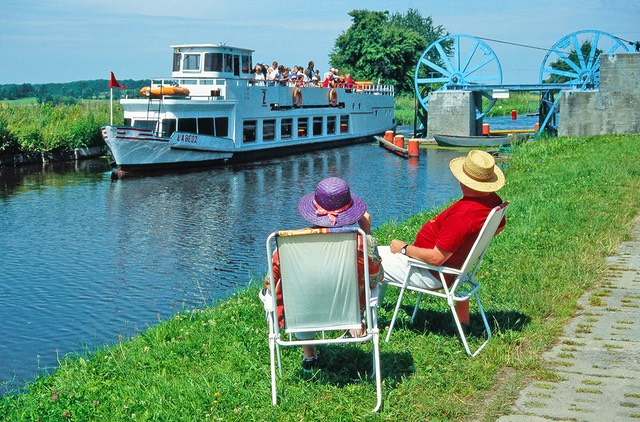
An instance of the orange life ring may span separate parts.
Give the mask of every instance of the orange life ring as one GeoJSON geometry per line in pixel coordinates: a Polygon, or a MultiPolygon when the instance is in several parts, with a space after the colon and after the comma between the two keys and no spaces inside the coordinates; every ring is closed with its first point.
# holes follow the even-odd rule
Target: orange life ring
{"type": "Polygon", "coordinates": [[[293,93],[292,98],[294,107],[298,108],[299,107],[302,105],[302,93],[300,89],[296,87],[293,91],[293,93]]]}
{"type": "Polygon", "coordinates": [[[145,86],[140,91],[140,95],[153,98],[158,98],[164,95],[183,96],[188,96],[190,92],[187,88],[179,86],[157,86],[153,87],[145,86]]]}
{"type": "Polygon", "coordinates": [[[336,106],[338,101],[338,95],[336,91],[333,88],[329,91],[328,96],[328,100],[331,106],[336,106]]]}

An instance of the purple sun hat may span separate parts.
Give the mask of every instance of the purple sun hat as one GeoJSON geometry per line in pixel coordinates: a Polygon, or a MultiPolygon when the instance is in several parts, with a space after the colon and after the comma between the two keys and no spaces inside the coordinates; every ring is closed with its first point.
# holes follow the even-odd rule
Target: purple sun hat
{"type": "Polygon", "coordinates": [[[298,211],[303,218],[314,225],[324,227],[340,227],[354,224],[362,218],[366,211],[366,204],[362,199],[351,193],[348,184],[342,179],[335,177],[331,177],[321,180],[318,184],[314,193],[304,195],[298,202],[298,211]]]}

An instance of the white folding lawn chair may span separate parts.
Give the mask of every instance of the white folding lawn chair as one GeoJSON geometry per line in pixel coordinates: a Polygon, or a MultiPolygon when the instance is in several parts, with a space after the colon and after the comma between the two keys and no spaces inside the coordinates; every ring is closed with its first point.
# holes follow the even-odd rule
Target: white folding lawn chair
{"type": "Polygon", "coordinates": [[[358,234],[362,240],[366,258],[368,248],[366,235],[361,229],[346,228],[324,228],[272,232],[267,239],[267,253],[269,265],[270,298],[264,301],[269,327],[269,340],[273,405],[277,403],[276,378],[276,354],[280,376],[282,372],[280,346],[293,346],[372,342],[373,373],[376,381],[377,402],[374,413],[380,408],[382,401],[379,347],[379,333],[376,314],[377,298],[377,287],[372,294],[369,284],[368,260],[364,258],[365,294],[364,330],[358,286],[358,234]],[[280,281],[284,310],[284,328],[279,327],[276,303],[276,286],[273,279],[272,262],[274,242],[277,246],[280,265],[280,281]],[[309,340],[297,340],[295,332],[317,332],[316,338],[309,340]],[[362,330],[362,336],[340,336],[347,330],[362,330]]]}
{"type": "Polygon", "coordinates": [[[475,357],[488,343],[491,337],[491,330],[478,295],[480,285],[475,279],[475,275],[484,255],[502,220],[509,202],[505,202],[491,210],[461,269],[457,269],[444,266],[433,266],[419,260],[409,258],[410,269],[405,280],[401,283],[389,280],[388,285],[401,288],[386,338],[388,342],[406,290],[414,291],[419,293],[411,319],[412,324],[416,316],[422,294],[426,294],[445,299],[449,305],[466,352],[470,356],[475,357]],[[486,340],[473,353],[470,349],[468,342],[455,308],[455,303],[469,300],[472,296],[475,297],[487,334],[486,340]],[[433,290],[409,284],[410,278],[418,268],[437,272],[443,290],[433,290]],[[454,275],[456,280],[448,287],[446,280],[446,275],[454,275]]]}

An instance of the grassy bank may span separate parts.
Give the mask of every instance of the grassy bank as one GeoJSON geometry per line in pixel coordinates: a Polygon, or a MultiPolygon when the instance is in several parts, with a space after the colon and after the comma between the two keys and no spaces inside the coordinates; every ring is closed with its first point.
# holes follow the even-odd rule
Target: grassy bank
{"type": "MultiPolygon", "coordinates": [[[[34,104],[9,103],[0,104],[0,153],[68,151],[72,151],[76,148],[105,145],[99,128],[108,123],[110,119],[109,101],[92,101],[86,100],[80,103],[72,105],[34,104]]],[[[119,104],[114,104],[114,115],[115,123],[122,123],[122,110],[119,104]]]]}
{"type": "MultiPolygon", "coordinates": [[[[627,236],[632,219],[640,213],[640,135],[584,138],[554,138],[527,144],[516,151],[505,169],[508,183],[501,193],[504,199],[511,201],[507,228],[493,243],[478,276],[484,281],[481,295],[496,336],[477,359],[467,358],[458,340],[448,312],[440,303],[425,299],[414,325],[404,313],[392,334],[392,342],[381,344],[384,408],[379,415],[368,416],[375,402],[375,384],[369,381],[354,382],[370,369],[369,348],[349,347],[321,347],[322,370],[311,380],[302,378],[299,372],[300,350],[288,348],[283,351],[284,378],[279,381],[279,406],[271,407],[269,364],[265,322],[261,302],[257,299],[258,281],[229,300],[212,308],[187,310],[140,335],[97,351],[91,356],[68,356],[60,361],[60,370],[31,384],[27,393],[0,398],[0,414],[9,420],[225,420],[351,420],[371,417],[382,420],[477,419],[493,420],[520,380],[530,376],[548,380],[554,374],[539,371],[540,352],[547,348],[576,308],[575,299],[597,284],[605,269],[604,257],[615,252],[619,243],[627,236]]],[[[393,237],[410,240],[432,210],[402,222],[385,224],[375,232],[383,244],[393,237]]],[[[380,325],[384,336],[392,313],[390,302],[380,312],[380,325]]],[[[479,318],[472,306],[473,336],[481,335],[479,318]]],[[[396,289],[389,289],[388,300],[393,301],[396,289]]]]}

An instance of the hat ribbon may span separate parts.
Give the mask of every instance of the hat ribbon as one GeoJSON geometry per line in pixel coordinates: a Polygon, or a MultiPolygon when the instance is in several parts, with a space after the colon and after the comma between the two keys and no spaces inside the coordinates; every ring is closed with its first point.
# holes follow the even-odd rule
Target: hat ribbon
{"type": "Polygon", "coordinates": [[[336,224],[336,220],[339,213],[345,211],[351,207],[352,201],[340,208],[335,210],[327,210],[317,203],[315,199],[312,201],[316,208],[316,215],[323,216],[327,215],[334,226],[336,224]]]}

